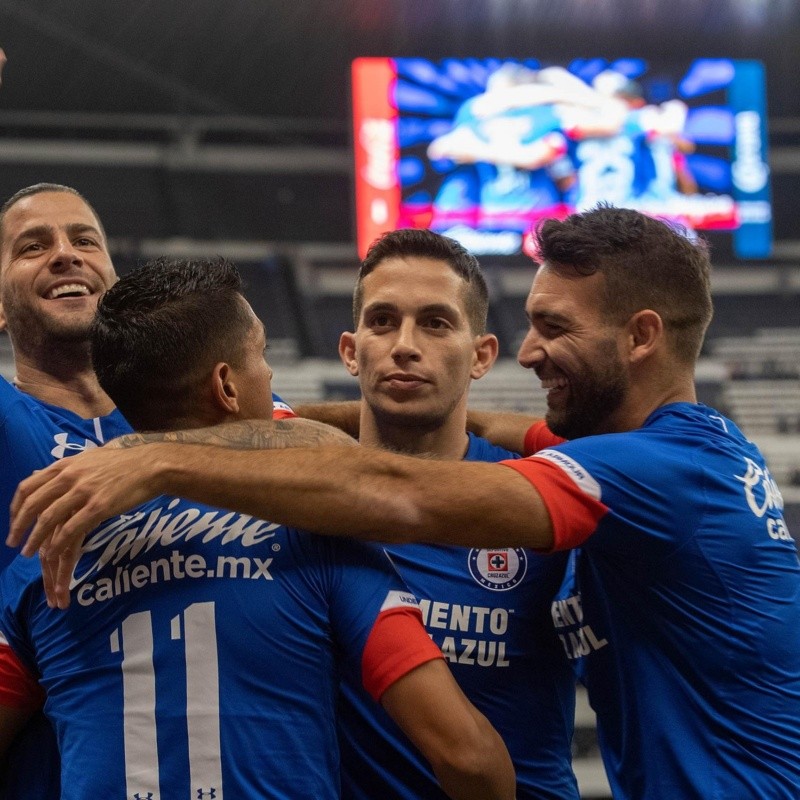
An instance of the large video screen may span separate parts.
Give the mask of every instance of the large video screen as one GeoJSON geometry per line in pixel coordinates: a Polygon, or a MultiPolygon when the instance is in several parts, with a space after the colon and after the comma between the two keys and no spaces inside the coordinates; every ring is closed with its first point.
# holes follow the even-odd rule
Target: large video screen
{"type": "Polygon", "coordinates": [[[760,62],[713,58],[664,69],[641,59],[581,59],[565,65],[528,60],[476,59],[360,58],[352,65],[357,235],[361,255],[379,234],[400,227],[426,227],[456,238],[475,254],[515,255],[523,251],[526,233],[543,218],[560,217],[604,203],[631,208],[687,226],[687,230],[721,232],[731,237],[734,255],[748,260],[769,256],[772,240],[769,174],[767,163],[765,75],[760,62]]]}

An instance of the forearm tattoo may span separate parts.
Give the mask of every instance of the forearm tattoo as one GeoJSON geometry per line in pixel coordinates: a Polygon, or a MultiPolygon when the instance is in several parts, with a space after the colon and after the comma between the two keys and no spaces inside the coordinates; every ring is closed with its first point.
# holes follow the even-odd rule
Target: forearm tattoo
{"type": "Polygon", "coordinates": [[[199,429],[160,432],[127,434],[115,440],[116,446],[129,447],[156,442],[169,442],[210,445],[244,450],[261,449],[283,449],[297,447],[313,447],[327,445],[355,445],[356,441],[338,429],[308,419],[284,419],[280,420],[246,420],[199,429]]]}

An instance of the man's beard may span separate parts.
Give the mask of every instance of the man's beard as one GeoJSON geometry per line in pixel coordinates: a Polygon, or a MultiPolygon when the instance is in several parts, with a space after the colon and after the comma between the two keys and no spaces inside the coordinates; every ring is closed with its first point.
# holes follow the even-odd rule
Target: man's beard
{"type": "Polygon", "coordinates": [[[418,434],[432,431],[442,427],[451,412],[440,409],[420,411],[405,410],[386,412],[379,408],[374,408],[373,411],[377,424],[395,428],[405,428],[413,431],[418,434]]]}
{"type": "Polygon", "coordinates": [[[628,381],[613,342],[603,342],[594,355],[591,368],[586,363],[582,375],[572,377],[569,382],[569,396],[563,409],[554,410],[548,409],[546,416],[547,425],[553,433],[567,439],[575,439],[608,431],[608,419],[620,408],[628,390],[628,381]]]}
{"type": "Polygon", "coordinates": [[[15,304],[13,300],[9,303],[4,301],[4,307],[7,323],[7,329],[16,351],[21,352],[28,352],[38,347],[44,347],[61,344],[85,344],[89,342],[91,322],[74,316],[61,320],[48,315],[44,315],[23,304],[15,304]]]}

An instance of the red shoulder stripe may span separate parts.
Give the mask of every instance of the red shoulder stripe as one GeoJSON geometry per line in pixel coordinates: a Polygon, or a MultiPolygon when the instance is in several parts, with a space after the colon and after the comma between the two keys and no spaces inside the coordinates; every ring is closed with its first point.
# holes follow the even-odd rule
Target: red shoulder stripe
{"type": "Polygon", "coordinates": [[[601,502],[599,485],[584,471],[582,476],[580,465],[556,451],[546,451],[547,455],[541,454],[518,460],[499,462],[516,470],[532,484],[542,497],[551,518],[554,536],[552,551],[571,549],[579,546],[594,532],[603,516],[608,512],[608,507],[601,502]],[[549,453],[561,458],[551,461],[549,453]]]}
{"type": "Polygon", "coordinates": [[[365,688],[377,702],[388,687],[410,671],[426,662],[443,657],[437,645],[431,640],[422,623],[422,616],[418,608],[405,607],[401,608],[395,607],[380,613],[366,643],[362,656],[362,681],[365,688]]]}

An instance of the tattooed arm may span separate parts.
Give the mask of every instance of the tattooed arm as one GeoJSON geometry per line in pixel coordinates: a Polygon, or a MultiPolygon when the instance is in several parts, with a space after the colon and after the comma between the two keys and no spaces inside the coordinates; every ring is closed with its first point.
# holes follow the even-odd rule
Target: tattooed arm
{"type": "MultiPolygon", "coordinates": [[[[161,443],[179,443],[190,446],[181,449],[190,461],[200,445],[239,450],[260,450],[298,448],[314,448],[325,445],[357,446],[357,442],[342,431],[312,420],[289,418],[276,420],[244,420],[200,429],[128,434],[113,440],[101,448],[94,448],[84,465],[90,469],[94,466],[97,483],[85,477],[83,488],[97,500],[116,504],[121,512],[159,494],[161,489],[150,489],[146,475],[152,465],[152,446],[161,443]],[[112,478],[108,468],[112,464],[120,464],[124,461],[120,474],[112,478]]],[[[51,558],[46,557],[47,545],[38,540],[35,545],[27,544],[22,552],[32,556],[41,545],[44,588],[50,602],[64,609],[69,603],[69,582],[80,554],[80,546],[74,546],[51,558]]],[[[22,534],[6,541],[13,546],[21,544],[22,534]]],[[[104,518],[117,512],[109,512],[104,518]]]]}
{"type": "Polygon", "coordinates": [[[298,417],[319,421],[340,429],[357,439],[360,432],[361,401],[331,401],[322,403],[293,405],[293,410],[298,417]]]}
{"type": "Polygon", "coordinates": [[[126,448],[156,442],[172,442],[194,444],[203,444],[242,450],[261,449],[282,449],[296,447],[311,447],[334,444],[345,445],[356,445],[355,440],[338,429],[310,419],[289,418],[277,420],[245,420],[198,429],[126,434],[107,444],[106,448],[126,448]]]}

